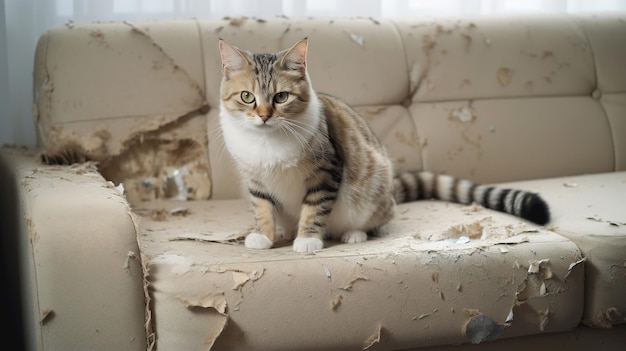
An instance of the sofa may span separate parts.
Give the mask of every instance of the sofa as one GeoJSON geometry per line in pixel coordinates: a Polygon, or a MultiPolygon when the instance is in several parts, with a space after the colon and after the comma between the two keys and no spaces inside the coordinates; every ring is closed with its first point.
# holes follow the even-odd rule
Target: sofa
{"type": "Polygon", "coordinates": [[[590,15],[534,15],[392,19],[358,18],[237,18],[132,22],[68,23],[43,33],[34,52],[33,115],[38,137],[37,149],[5,144],[0,153],[5,240],[13,245],[14,265],[9,270],[19,273],[19,293],[27,350],[418,350],[529,349],[620,349],[626,342],[626,49],[626,13],[590,15]],[[540,193],[551,207],[552,221],[544,227],[475,205],[468,206],[432,200],[401,204],[380,236],[359,244],[329,242],[323,250],[305,254],[295,253],[286,241],[269,250],[246,250],[242,240],[253,224],[249,201],[242,191],[219,129],[219,86],[222,77],[218,38],[252,51],[275,52],[305,37],[309,38],[308,69],[315,90],[338,96],[354,107],[368,122],[386,148],[397,171],[422,169],[540,193]]]}

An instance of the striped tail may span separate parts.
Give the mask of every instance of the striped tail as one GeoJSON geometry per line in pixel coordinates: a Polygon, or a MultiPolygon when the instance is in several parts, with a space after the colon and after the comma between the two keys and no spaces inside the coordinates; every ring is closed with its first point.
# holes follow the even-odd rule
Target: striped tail
{"type": "Polygon", "coordinates": [[[550,220],[549,208],[545,201],[537,194],[522,190],[508,189],[499,187],[475,184],[468,180],[458,179],[448,175],[442,175],[424,171],[404,172],[394,178],[395,199],[397,204],[423,199],[436,199],[468,205],[472,203],[477,203],[487,208],[511,214],[541,225],[547,224],[550,220]]]}

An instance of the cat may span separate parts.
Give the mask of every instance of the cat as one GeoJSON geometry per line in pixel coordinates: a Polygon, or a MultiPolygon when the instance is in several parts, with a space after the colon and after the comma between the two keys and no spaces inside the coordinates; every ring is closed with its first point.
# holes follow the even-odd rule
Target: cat
{"type": "Polygon", "coordinates": [[[393,166],[385,150],[364,119],[337,97],[314,92],[307,69],[308,39],[304,38],[287,50],[276,53],[255,54],[238,48],[221,39],[219,43],[222,65],[220,124],[226,148],[233,157],[242,181],[250,197],[257,227],[245,237],[245,248],[267,249],[280,239],[291,239],[294,233],[293,250],[297,252],[311,252],[324,248],[324,239],[331,238],[348,243],[364,242],[393,218],[396,203],[432,198],[464,204],[477,203],[485,207],[509,213],[542,225],[550,221],[549,205],[536,193],[475,184],[470,181],[424,171],[405,172],[394,177],[393,166]]]}

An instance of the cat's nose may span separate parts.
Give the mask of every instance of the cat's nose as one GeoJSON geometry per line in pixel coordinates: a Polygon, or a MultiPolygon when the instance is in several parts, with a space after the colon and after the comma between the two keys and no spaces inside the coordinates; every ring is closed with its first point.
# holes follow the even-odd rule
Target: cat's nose
{"type": "Polygon", "coordinates": [[[273,109],[269,106],[264,104],[261,104],[261,105],[257,107],[256,112],[260,118],[261,118],[264,123],[266,122],[271,118],[273,113],[273,109]]]}

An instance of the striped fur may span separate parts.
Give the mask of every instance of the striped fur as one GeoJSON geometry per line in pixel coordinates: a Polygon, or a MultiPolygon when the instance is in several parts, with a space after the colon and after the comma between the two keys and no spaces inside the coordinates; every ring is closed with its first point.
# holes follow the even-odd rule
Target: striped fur
{"type": "Polygon", "coordinates": [[[392,165],[383,147],[365,121],[349,106],[337,98],[314,92],[306,68],[307,39],[303,39],[288,50],[273,54],[252,54],[220,40],[223,71],[221,90],[220,123],[226,147],[233,157],[250,198],[255,215],[256,229],[246,237],[245,247],[259,249],[269,248],[278,240],[295,238],[293,245],[294,251],[307,252],[322,249],[324,238],[332,238],[350,243],[362,242],[392,218],[396,203],[426,198],[434,198],[467,204],[476,202],[486,207],[510,213],[541,223],[549,221],[547,206],[537,195],[525,192],[475,185],[468,181],[426,172],[407,172],[393,178],[392,165]]]}
{"type": "Polygon", "coordinates": [[[394,179],[394,195],[396,203],[401,203],[425,199],[436,199],[468,205],[474,203],[480,204],[484,207],[511,214],[542,225],[547,224],[550,219],[548,206],[542,198],[537,194],[525,191],[492,186],[475,184],[468,180],[456,178],[451,176],[424,171],[403,172],[394,179]]]}

